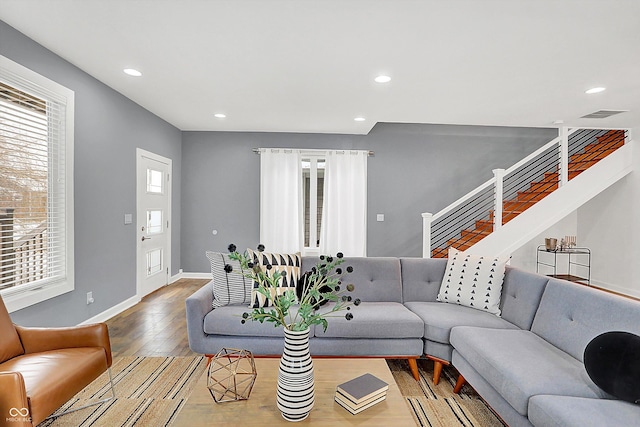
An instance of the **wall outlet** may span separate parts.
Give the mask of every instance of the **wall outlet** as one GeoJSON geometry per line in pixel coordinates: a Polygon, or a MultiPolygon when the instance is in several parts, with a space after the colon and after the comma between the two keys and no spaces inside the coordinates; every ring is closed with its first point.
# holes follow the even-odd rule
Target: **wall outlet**
{"type": "Polygon", "coordinates": [[[87,295],[87,305],[94,303],[94,299],[92,293],[93,292],[88,292],[87,295]]]}

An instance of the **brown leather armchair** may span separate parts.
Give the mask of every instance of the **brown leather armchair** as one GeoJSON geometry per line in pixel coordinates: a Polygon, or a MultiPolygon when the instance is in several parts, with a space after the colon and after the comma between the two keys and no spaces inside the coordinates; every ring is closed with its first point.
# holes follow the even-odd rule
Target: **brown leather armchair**
{"type": "MultiPolygon", "coordinates": [[[[44,420],[77,393],[108,369],[111,378],[110,368],[112,361],[110,342],[107,327],[104,323],[84,326],[60,328],[28,328],[17,326],[12,323],[4,303],[0,296],[0,426],[35,426],[44,420]]],[[[111,380],[111,390],[114,398],[113,382],[111,380]]],[[[109,398],[92,404],[101,403],[109,398]]]]}

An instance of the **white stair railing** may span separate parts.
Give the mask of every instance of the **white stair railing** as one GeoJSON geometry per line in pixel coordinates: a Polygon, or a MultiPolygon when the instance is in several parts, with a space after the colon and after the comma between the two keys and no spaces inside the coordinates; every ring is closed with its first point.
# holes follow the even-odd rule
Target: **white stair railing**
{"type": "MultiPolygon", "coordinates": [[[[560,128],[559,136],[507,169],[493,169],[494,177],[435,214],[423,212],[423,257],[430,258],[433,250],[446,247],[449,241],[458,238],[461,231],[474,228],[478,221],[488,221],[487,213],[491,211],[493,215],[491,226],[486,228],[487,233],[500,228],[505,221],[505,214],[510,216],[507,220],[514,216],[513,211],[503,212],[504,200],[512,200],[521,192],[528,191],[532,182],[547,182],[539,186],[541,191],[553,190],[567,184],[569,180],[569,160],[571,155],[579,153],[588,145],[596,141],[597,137],[606,134],[610,129],[576,129],[560,128]]],[[[533,199],[514,209],[527,209],[526,203],[533,203],[533,199]]],[[[629,139],[629,131],[625,129],[625,144],[629,139]]]]}

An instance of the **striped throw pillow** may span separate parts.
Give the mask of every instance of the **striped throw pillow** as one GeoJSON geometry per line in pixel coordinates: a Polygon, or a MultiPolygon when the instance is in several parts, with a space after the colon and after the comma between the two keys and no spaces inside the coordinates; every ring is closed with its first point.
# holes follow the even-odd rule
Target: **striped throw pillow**
{"type": "Polygon", "coordinates": [[[259,265],[264,272],[269,275],[277,271],[281,272],[282,276],[276,289],[271,289],[271,295],[269,299],[257,291],[258,283],[254,281],[249,308],[255,308],[273,306],[273,299],[278,295],[284,294],[288,289],[295,293],[297,284],[300,277],[301,259],[300,253],[284,254],[264,252],[259,252],[248,249],[248,256],[255,264],[259,265]],[[271,265],[271,269],[266,268],[271,265]]]}
{"type": "Polygon", "coordinates": [[[251,295],[253,286],[253,282],[250,278],[244,277],[242,269],[239,262],[229,258],[229,254],[209,251],[205,253],[211,264],[211,270],[213,278],[212,282],[213,300],[212,307],[214,308],[232,304],[248,304],[251,300],[251,295]],[[232,265],[233,269],[232,273],[227,273],[224,268],[226,264],[232,265]]]}

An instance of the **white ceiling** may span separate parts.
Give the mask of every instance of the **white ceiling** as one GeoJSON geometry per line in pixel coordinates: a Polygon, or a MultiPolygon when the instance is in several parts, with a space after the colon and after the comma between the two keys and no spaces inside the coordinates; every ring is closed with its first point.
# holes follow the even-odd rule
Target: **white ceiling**
{"type": "Polygon", "coordinates": [[[636,0],[367,0],[0,0],[0,19],[165,120],[182,130],[311,132],[326,133],[366,134],[378,122],[434,123],[550,127],[558,119],[571,126],[634,127],[640,125],[640,1],[636,0]],[[602,109],[630,110],[607,119],[582,119],[578,117],[602,109]],[[144,72],[141,78],[128,77],[121,71],[128,66],[144,72]],[[604,93],[588,96],[583,91],[594,86],[608,87],[604,93]],[[393,80],[387,84],[374,83],[374,76],[387,73],[393,80]],[[227,114],[226,120],[213,117],[219,111],[227,114]],[[354,122],[356,116],[366,117],[365,122],[354,122]]]}

